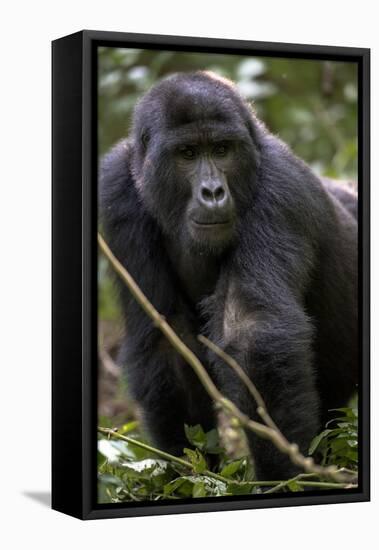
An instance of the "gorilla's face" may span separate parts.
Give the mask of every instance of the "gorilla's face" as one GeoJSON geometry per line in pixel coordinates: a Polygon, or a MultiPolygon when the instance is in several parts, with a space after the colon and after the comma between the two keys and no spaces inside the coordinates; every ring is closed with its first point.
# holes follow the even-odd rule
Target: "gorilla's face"
{"type": "Polygon", "coordinates": [[[183,246],[215,252],[221,251],[231,244],[236,234],[238,219],[251,196],[252,182],[256,165],[256,157],[252,134],[251,113],[233,88],[228,84],[205,73],[197,73],[190,75],[182,75],[164,80],[150,91],[141,101],[135,112],[134,127],[135,158],[134,173],[138,189],[145,204],[166,235],[182,241],[183,246]]]}
{"type": "Polygon", "coordinates": [[[229,185],[229,174],[233,172],[234,152],[234,143],[227,141],[200,141],[197,134],[193,139],[178,146],[174,154],[175,171],[178,183],[189,187],[190,195],[185,209],[184,222],[193,241],[200,245],[206,244],[212,247],[222,247],[232,240],[235,229],[236,213],[234,200],[229,185]]]}

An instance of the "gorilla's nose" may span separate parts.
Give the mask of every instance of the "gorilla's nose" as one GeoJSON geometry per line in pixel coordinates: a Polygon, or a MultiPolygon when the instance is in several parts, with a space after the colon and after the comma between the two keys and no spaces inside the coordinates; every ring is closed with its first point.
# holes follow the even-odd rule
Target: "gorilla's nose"
{"type": "Polygon", "coordinates": [[[227,200],[227,194],[224,184],[219,180],[214,180],[210,179],[201,183],[200,187],[199,200],[202,205],[209,209],[212,208],[221,208],[226,206],[227,200]]]}

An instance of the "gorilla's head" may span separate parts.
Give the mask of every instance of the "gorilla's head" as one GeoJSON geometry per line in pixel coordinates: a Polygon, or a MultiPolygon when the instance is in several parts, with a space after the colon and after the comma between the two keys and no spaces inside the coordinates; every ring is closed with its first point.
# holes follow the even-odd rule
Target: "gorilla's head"
{"type": "Polygon", "coordinates": [[[132,169],[138,190],[146,206],[165,234],[181,240],[181,244],[193,248],[216,252],[224,250],[233,240],[237,230],[238,220],[251,200],[254,180],[258,160],[255,142],[256,123],[250,108],[240,96],[232,83],[208,72],[179,74],[165,79],[152,88],[139,102],[134,113],[132,137],[134,152],[132,169]]]}

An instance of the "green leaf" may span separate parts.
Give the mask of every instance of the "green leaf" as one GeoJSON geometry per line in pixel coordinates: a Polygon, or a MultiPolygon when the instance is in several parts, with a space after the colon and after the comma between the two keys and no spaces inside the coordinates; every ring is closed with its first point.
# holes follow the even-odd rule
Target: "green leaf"
{"type": "Polygon", "coordinates": [[[167,462],[161,459],[146,459],[139,461],[127,461],[120,464],[126,468],[126,469],[131,470],[141,475],[145,475],[148,474],[150,478],[150,476],[158,475],[165,472],[168,466],[167,462]]]}
{"type": "Polygon", "coordinates": [[[311,455],[313,454],[323,439],[329,435],[332,431],[333,430],[328,429],[323,431],[314,438],[311,442],[308,453],[311,455]]]}
{"type": "Polygon", "coordinates": [[[332,411],[343,412],[347,418],[353,420],[358,418],[358,411],[356,408],[352,408],[346,407],[344,408],[330,409],[330,411],[332,411]]]}
{"type": "Polygon", "coordinates": [[[203,497],[207,496],[207,492],[204,481],[200,481],[195,483],[194,483],[192,491],[192,496],[195,498],[203,497]]]}
{"type": "Polygon", "coordinates": [[[107,474],[100,474],[98,477],[99,481],[107,485],[111,484],[112,485],[118,486],[123,485],[122,480],[115,476],[105,473],[107,474]]]}
{"type": "Polygon", "coordinates": [[[230,482],[227,486],[227,490],[229,494],[236,495],[245,495],[252,494],[253,492],[254,485],[250,483],[245,483],[230,482]]]}
{"type": "Polygon", "coordinates": [[[336,453],[346,449],[347,446],[346,441],[345,439],[337,439],[337,438],[330,441],[330,446],[333,452],[336,453]]]}
{"type": "Polygon", "coordinates": [[[207,432],[206,431],[205,438],[206,438],[205,445],[203,450],[210,454],[220,454],[224,452],[223,448],[220,445],[220,440],[218,430],[215,428],[211,430],[207,432]]]}
{"type": "Polygon", "coordinates": [[[170,482],[164,486],[164,495],[172,495],[175,491],[181,496],[192,496],[192,492],[193,482],[187,477],[180,477],[170,482]]]}
{"type": "Polygon", "coordinates": [[[185,454],[190,461],[192,465],[193,469],[195,473],[203,473],[206,469],[207,471],[207,463],[204,457],[198,449],[192,450],[193,449],[184,448],[183,450],[185,454]]]}
{"type": "Polygon", "coordinates": [[[304,491],[304,490],[302,486],[298,484],[296,480],[292,480],[288,482],[287,485],[291,492],[293,492],[304,491]]]}
{"type": "Polygon", "coordinates": [[[243,457],[242,459],[236,460],[224,466],[220,473],[223,477],[227,477],[227,478],[231,477],[235,474],[244,466],[245,461],[243,457]]]}
{"type": "Polygon", "coordinates": [[[200,425],[190,426],[185,424],[184,429],[185,427],[185,433],[188,440],[192,445],[202,450],[206,443],[206,436],[201,426],[200,425]]]}
{"type": "Polygon", "coordinates": [[[356,450],[350,450],[346,451],[345,455],[348,459],[357,464],[358,462],[358,454],[356,450]]]}
{"type": "Polygon", "coordinates": [[[134,420],[123,425],[117,432],[123,435],[135,431],[138,427],[139,426],[139,422],[136,420],[134,420]]]}
{"type": "Polygon", "coordinates": [[[117,463],[120,457],[121,453],[119,449],[115,446],[113,441],[106,439],[100,439],[98,442],[98,452],[103,456],[111,463],[117,463]]]}

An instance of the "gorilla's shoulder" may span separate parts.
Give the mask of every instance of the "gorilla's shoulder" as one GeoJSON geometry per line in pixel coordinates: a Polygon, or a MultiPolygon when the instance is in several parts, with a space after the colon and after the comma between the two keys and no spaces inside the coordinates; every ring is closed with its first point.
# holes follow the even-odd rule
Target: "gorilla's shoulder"
{"type": "Polygon", "coordinates": [[[279,193],[288,194],[287,198],[295,201],[299,198],[306,202],[313,195],[321,198],[325,195],[321,180],[310,168],[306,163],[293,152],[289,146],[278,137],[268,132],[260,136],[259,146],[260,152],[260,175],[267,185],[279,193]]]}
{"type": "Polygon", "coordinates": [[[125,170],[130,170],[130,160],[132,148],[132,140],[127,138],[121,140],[112,147],[102,158],[100,164],[100,182],[111,173],[113,179],[116,174],[118,168],[125,176],[125,170]]]}
{"type": "Polygon", "coordinates": [[[130,203],[136,204],[136,190],[133,181],[131,167],[132,141],[129,139],[123,139],[116,144],[110,151],[103,156],[100,162],[99,173],[99,199],[100,213],[103,214],[106,212],[108,216],[117,214],[121,217],[124,217],[130,203]]]}

